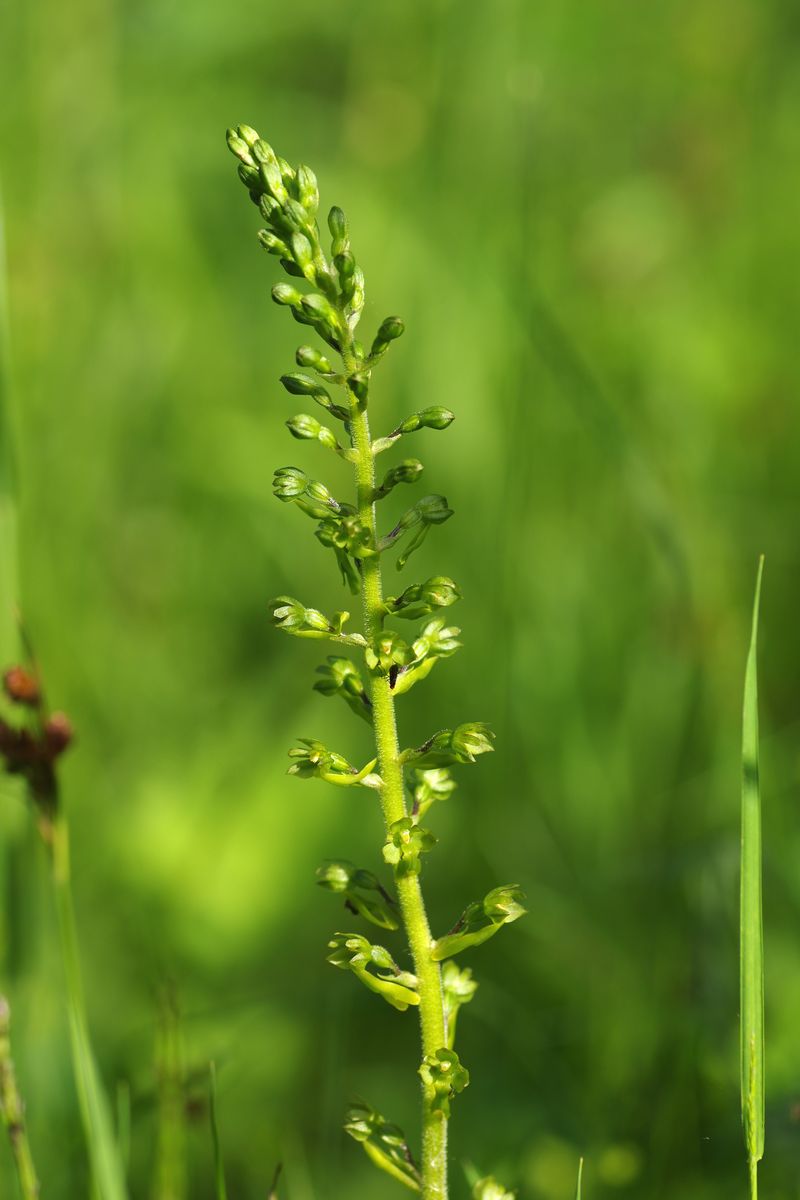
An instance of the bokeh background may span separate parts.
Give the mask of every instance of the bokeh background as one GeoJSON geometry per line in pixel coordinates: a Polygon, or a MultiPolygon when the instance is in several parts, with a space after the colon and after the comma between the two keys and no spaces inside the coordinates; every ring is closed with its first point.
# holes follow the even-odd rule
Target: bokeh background
{"type": "MultiPolygon", "coordinates": [[[[459,414],[448,434],[421,434],[407,450],[425,460],[427,490],[445,492],[457,517],[431,537],[398,583],[446,572],[461,582],[465,648],[402,704],[404,741],[468,718],[492,722],[498,752],[461,776],[459,792],[434,815],[441,842],[424,876],[434,926],[447,928],[466,903],[499,882],[521,882],[531,914],[469,958],[482,987],[460,1022],[460,1049],[474,1081],[454,1109],[453,1197],[466,1197],[465,1158],[536,1200],[572,1195],[578,1154],[587,1155],[586,1195],[711,1198],[745,1192],[738,1095],[737,873],[741,686],[757,554],[766,552],[761,668],[766,857],[768,1104],[764,1194],[796,1196],[800,1146],[800,815],[798,811],[800,487],[797,326],[800,297],[800,11],[793,0],[345,0],[283,5],[237,0],[5,0],[0,20],[0,144],[6,248],[3,453],[18,469],[17,551],[7,495],[2,527],[4,656],[16,654],[10,614],[17,590],[53,704],[70,712],[80,736],[64,767],[89,1010],[108,1091],[127,1080],[132,1100],[132,1195],[150,1197],[154,1156],[157,1043],[165,1009],[178,1009],[187,1081],[191,1197],[213,1196],[205,1071],[214,1058],[231,1196],[263,1197],[280,1158],[290,1200],[395,1194],[339,1128],[346,1099],[361,1094],[409,1130],[416,1129],[416,1026],[324,963],[325,940],[345,917],[312,880],[322,858],[339,855],[377,869],[381,824],[372,800],[285,778],[285,751],[297,736],[320,737],[356,760],[369,752],[367,728],[309,690],[321,648],[273,633],[266,601],[285,591],[328,610],[348,603],[308,520],[271,500],[271,470],[294,462],[342,486],[341,464],[288,438],[282,422],[299,409],[277,384],[302,336],[268,298],[277,265],[257,250],[257,222],[223,141],[227,124],[254,123],[288,159],[313,165],[326,202],[345,206],[369,289],[364,328],[397,311],[408,329],[376,376],[374,422],[385,430],[414,407],[443,402],[459,414]]],[[[5,782],[0,795],[3,912],[0,975],[15,1009],[16,1055],[47,1200],[87,1195],[85,1164],[69,1062],[61,975],[42,853],[19,795],[5,782]]],[[[0,1145],[0,1191],[14,1195],[7,1148],[0,1145]]]]}

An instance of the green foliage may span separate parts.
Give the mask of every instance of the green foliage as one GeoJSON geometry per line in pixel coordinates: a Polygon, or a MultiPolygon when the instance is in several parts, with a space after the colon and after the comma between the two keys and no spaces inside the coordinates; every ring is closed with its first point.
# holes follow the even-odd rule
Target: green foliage
{"type": "Polygon", "coordinates": [[[216,1069],[214,1062],[209,1065],[209,1117],[212,1140],[215,1196],[215,1200],[227,1200],[227,1191],[221,1141],[218,1127],[216,1069]]]}
{"type": "Polygon", "coordinates": [[[763,555],[759,563],[752,619],[752,629],[744,685],[742,757],[740,924],[740,1052],[742,1117],[749,1170],[752,1200],[757,1196],[757,1165],[764,1152],[765,1121],[764,1016],[764,947],[762,903],[761,801],[759,771],[758,682],[758,629],[763,562],[763,555]]]}
{"type": "Polygon", "coordinates": [[[10,1044],[10,1010],[6,998],[0,995],[0,1118],[8,1134],[14,1160],[22,1200],[39,1200],[39,1183],[29,1141],[25,1120],[25,1107],[18,1088],[10,1044]]]}

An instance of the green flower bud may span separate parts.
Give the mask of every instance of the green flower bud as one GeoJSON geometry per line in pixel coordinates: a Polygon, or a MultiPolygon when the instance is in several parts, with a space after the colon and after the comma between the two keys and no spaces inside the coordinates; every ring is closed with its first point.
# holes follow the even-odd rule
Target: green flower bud
{"type": "Polygon", "coordinates": [[[356,869],[353,864],[345,860],[330,860],[318,868],[316,874],[318,885],[332,891],[344,893],[348,891],[352,885],[352,879],[356,869]]]}
{"type": "Polygon", "coordinates": [[[335,510],[339,510],[341,506],[337,502],[324,484],[319,481],[314,480],[310,480],[307,486],[306,494],[311,501],[317,502],[335,510]]]}
{"type": "Polygon", "coordinates": [[[255,143],[259,140],[259,135],[253,128],[245,124],[240,124],[237,131],[239,136],[248,146],[253,147],[255,143]]]}
{"type": "Polygon", "coordinates": [[[450,1007],[462,1005],[472,1000],[479,986],[472,976],[472,972],[470,968],[459,969],[452,960],[447,960],[442,969],[442,985],[446,1003],[450,1007]]]}
{"type": "Polygon", "coordinates": [[[474,902],[468,906],[452,930],[434,943],[432,954],[433,961],[443,961],[465,950],[481,944],[490,938],[505,924],[511,923],[525,914],[526,910],[523,904],[524,896],[518,885],[504,885],[489,892],[483,901],[474,902]]]}
{"type": "Polygon", "coordinates": [[[474,1186],[472,1193],[472,1200],[515,1200],[516,1193],[508,1191],[492,1177],[487,1177],[477,1181],[474,1186]]]}
{"type": "Polygon", "coordinates": [[[321,375],[329,375],[334,374],[334,369],[327,358],[314,348],[307,346],[300,346],[296,352],[296,361],[299,366],[306,367],[315,370],[321,375]]]}
{"type": "Polygon", "coordinates": [[[315,637],[328,636],[334,632],[334,627],[327,617],[316,609],[306,607],[292,597],[281,596],[271,602],[271,620],[276,627],[296,636],[307,637],[315,637]]]}
{"type": "Polygon", "coordinates": [[[282,177],[279,165],[275,159],[268,159],[259,163],[258,170],[261,184],[265,190],[271,194],[282,207],[287,203],[288,195],[282,177]]]}
{"type": "Polygon", "coordinates": [[[285,158],[278,156],[278,161],[282,176],[287,186],[296,179],[296,171],[285,158]]]}
{"type": "Polygon", "coordinates": [[[385,862],[394,867],[398,876],[417,875],[421,870],[421,855],[432,850],[437,841],[436,837],[428,830],[418,825],[409,817],[404,817],[393,823],[388,830],[389,836],[383,848],[382,854],[385,862]]]}
{"type": "Polygon", "coordinates": [[[447,505],[446,498],[440,495],[430,495],[422,498],[402,516],[393,530],[379,541],[379,551],[383,551],[393,544],[402,534],[414,528],[419,527],[403,553],[398,557],[397,568],[401,570],[410,556],[422,543],[427,535],[431,526],[441,524],[453,515],[452,510],[447,505]]]}
{"type": "Polygon", "coordinates": [[[400,1011],[405,1011],[410,1005],[419,1005],[419,996],[415,989],[419,985],[416,977],[410,973],[401,971],[387,950],[383,947],[370,944],[367,939],[359,935],[336,933],[328,944],[327,961],[341,969],[350,970],[371,990],[382,996],[387,1002],[400,1011]]]}
{"type": "Polygon", "coordinates": [[[288,256],[290,252],[289,248],[284,241],[268,230],[260,230],[257,235],[261,244],[268,253],[284,258],[288,256]]]}
{"type": "Polygon", "coordinates": [[[389,673],[391,669],[407,665],[413,661],[414,657],[413,651],[400,636],[390,631],[382,631],[374,641],[365,651],[365,659],[370,670],[375,673],[384,674],[389,673]]]}
{"type": "Polygon", "coordinates": [[[273,481],[274,494],[282,501],[289,502],[305,494],[308,482],[308,476],[300,469],[292,467],[287,467],[276,470],[273,481]]]}
{"type": "Polygon", "coordinates": [[[332,304],[322,295],[318,293],[311,293],[302,297],[301,303],[305,313],[318,327],[322,327],[334,334],[340,332],[340,319],[332,304]]]}
{"type": "Polygon", "coordinates": [[[282,211],[284,219],[289,227],[292,231],[306,232],[310,229],[308,215],[299,201],[290,196],[282,203],[282,211]]]}
{"type": "MultiPolygon", "coordinates": [[[[280,382],[291,395],[309,395],[322,407],[333,416],[345,421],[349,420],[349,413],[343,407],[333,404],[329,391],[317,380],[301,372],[291,372],[280,377],[280,382]]],[[[306,360],[306,356],[301,356],[300,351],[309,348],[301,347],[297,354],[298,362],[302,359],[301,365],[314,365],[306,360]]],[[[322,365],[330,365],[321,355],[317,357],[322,365]]]]}
{"type": "Polygon", "coordinates": [[[391,342],[403,334],[405,327],[403,322],[399,317],[393,316],[385,319],[379,328],[371,347],[370,354],[370,359],[374,360],[380,358],[386,351],[391,342]]]}
{"type": "Polygon", "coordinates": [[[381,928],[395,930],[400,926],[394,911],[394,903],[371,872],[357,868],[346,860],[333,860],[322,865],[316,872],[318,886],[345,896],[345,907],[381,928]]]}
{"type": "Polygon", "coordinates": [[[365,302],[365,281],[363,271],[357,267],[352,276],[343,288],[343,296],[346,300],[345,311],[348,318],[348,325],[352,332],[357,324],[365,302]]]}
{"type": "Polygon", "coordinates": [[[418,749],[404,752],[403,762],[417,761],[426,766],[447,766],[459,763],[464,764],[474,762],[476,757],[493,750],[492,742],[494,736],[486,723],[463,723],[453,730],[441,730],[418,749]]]}
{"type": "Polygon", "coordinates": [[[342,550],[356,558],[362,557],[370,552],[371,533],[355,512],[342,511],[338,517],[321,521],[316,533],[318,540],[325,546],[342,550]]]}
{"type": "Polygon", "coordinates": [[[457,786],[456,782],[452,778],[448,769],[442,768],[414,769],[412,776],[413,814],[421,819],[433,803],[448,799],[457,786]]]}
{"type": "Polygon", "coordinates": [[[356,774],[355,770],[344,757],[335,752],[331,752],[320,742],[310,739],[300,739],[300,746],[292,748],[288,755],[294,760],[287,773],[303,778],[309,778],[323,775],[327,773],[356,774]]]}
{"type": "Polygon", "coordinates": [[[454,627],[445,627],[443,619],[438,618],[425,625],[419,637],[414,641],[413,646],[415,657],[419,659],[430,656],[446,657],[452,655],[463,644],[457,639],[461,629],[454,627]]]}
{"type": "Polygon", "coordinates": [[[305,278],[304,272],[292,258],[280,258],[280,264],[284,271],[291,276],[297,278],[305,278]]]}
{"type": "Polygon", "coordinates": [[[293,761],[286,773],[301,778],[320,778],[328,782],[341,786],[353,786],[361,783],[368,779],[376,764],[374,758],[359,771],[338,753],[329,751],[322,743],[312,739],[300,739],[300,745],[289,750],[289,756],[293,761]]]}
{"type": "Polygon", "coordinates": [[[235,129],[229,128],[226,133],[226,138],[228,146],[231,151],[241,162],[247,166],[254,166],[255,162],[247,143],[235,129]]]}
{"type": "Polygon", "coordinates": [[[365,405],[368,397],[369,375],[363,372],[354,372],[347,380],[348,386],[359,402],[359,406],[362,410],[365,405]]]}
{"type": "Polygon", "coordinates": [[[271,294],[275,303],[281,305],[289,306],[293,309],[297,309],[301,306],[303,298],[301,293],[291,285],[283,283],[279,283],[272,288],[271,294]]]}
{"type": "Polygon", "coordinates": [[[325,696],[341,696],[352,710],[359,716],[371,723],[372,706],[359,671],[355,664],[350,659],[334,656],[329,656],[326,664],[317,668],[317,672],[321,677],[314,685],[314,690],[325,696]]]}
{"type": "Polygon", "coordinates": [[[469,1083],[469,1073],[461,1064],[455,1051],[445,1048],[441,1048],[431,1055],[426,1055],[418,1072],[422,1080],[426,1103],[432,1112],[438,1112],[447,1117],[450,1113],[450,1102],[453,1097],[465,1089],[469,1083]]]}
{"type": "Polygon", "coordinates": [[[302,163],[297,169],[297,185],[299,201],[311,218],[315,217],[319,204],[319,192],[317,180],[314,171],[302,163]]]}
{"type": "MultiPolygon", "coordinates": [[[[290,432],[295,438],[311,440],[319,437],[323,427],[315,418],[307,414],[299,414],[288,420],[286,424],[290,432]]],[[[333,436],[329,429],[328,432],[332,438],[333,436]]]]}
{"type": "Polygon", "coordinates": [[[259,164],[264,164],[270,162],[277,163],[277,157],[271,146],[264,140],[257,137],[255,141],[250,143],[251,145],[253,156],[259,164]]]}
{"type": "Polygon", "coordinates": [[[315,396],[321,393],[330,398],[325,388],[314,378],[301,372],[292,372],[280,376],[280,382],[289,393],[295,395],[308,395],[315,396]]]}
{"type": "Polygon", "coordinates": [[[275,199],[265,192],[260,195],[258,203],[259,210],[265,221],[271,226],[281,222],[282,228],[285,223],[281,221],[281,207],[275,199]]]}
{"type": "Polygon", "coordinates": [[[370,1160],[383,1171],[413,1190],[419,1191],[421,1187],[421,1175],[408,1147],[404,1133],[398,1126],[389,1124],[382,1116],[365,1103],[357,1102],[349,1107],[344,1129],[351,1137],[362,1144],[370,1160]]]}
{"type": "Polygon", "coordinates": [[[239,178],[247,188],[260,192],[260,177],[257,169],[240,162],[238,169],[239,178]]]}
{"type": "Polygon", "coordinates": [[[292,234],[291,241],[291,249],[295,261],[305,277],[313,283],[315,279],[315,272],[311,242],[304,234],[297,232],[292,234]]]}
{"type": "Polygon", "coordinates": [[[453,1049],[455,1040],[456,1024],[459,1009],[473,999],[479,984],[473,979],[471,970],[467,968],[460,970],[450,958],[442,967],[442,995],[448,1048],[453,1049]]]}
{"type": "Polygon", "coordinates": [[[386,494],[399,483],[411,484],[416,482],[424,469],[422,463],[416,459],[406,459],[387,471],[380,489],[382,494],[386,494]]]}
{"type": "Polygon", "coordinates": [[[417,502],[416,508],[424,524],[442,524],[453,515],[452,511],[447,505],[446,499],[439,495],[430,495],[423,498],[417,502]]]}
{"type": "Polygon", "coordinates": [[[335,206],[330,209],[328,216],[328,226],[333,239],[339,241],[345,241],[348,237],[348,225],[346,215],[339,206],[335,206]]]}
{"type": "Polygon", "coordinates": [[[458,762],[467,763],[473,762],[479,755],[493,751],[492,741],[495,736],[486,723],[466,723],[458,726],[452,733],[449,740],[449,748],[458,762]]]}
{"type": "Polygon", "coordinates": [[[339,276],[343,288],[346,281],[352,278],[356,268],[356,263],[352,251],[348,250],[340,254],[337,254],[334,258],[334,265],[339,276]]]}
{"type": "Polygon", "coordinates": [[[422,428],[429,428],[440,430],[447,428],[455,418],[455,413],[441,406],[432,406],[411,415],[403,421],[394,434],[400,434],[412,432],[422,428]]]}
{"type": "Polygon", "coordinates": [[[443,576],[433,576],[421,584],[410,585],[399,597],[390,597],[386,602],[387,611],[405,619],[416,619],[429,615],[437,609],[450,606],[462,597],[460,591],[452,580],[443,576]]]}
{"type": "Polygon", "coordinates": [[[308,515],[318,520],[326,518],[332,510],[338,513],[341,507],[325,486],[318,481],[312,480],[300,469],[287,466],[276,471],[273,480],[273,490],[276,497],[283,502],[294,502],[308,515]]]}

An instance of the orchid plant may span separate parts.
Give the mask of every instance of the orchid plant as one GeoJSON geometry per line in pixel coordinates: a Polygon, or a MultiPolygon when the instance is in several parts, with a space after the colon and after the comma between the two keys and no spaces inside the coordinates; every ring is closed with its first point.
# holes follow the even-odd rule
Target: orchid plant
{"type": "MultiPolygon", "coordinates": [[[[370,430],[372,373],[405,329],[399,316],[383,320],[368,348],[356,336],[365,301],[365,276],[354,255],[347,218],[339,206],[329,210],[330,251],[326,253],[318,220],[319,194],[315,173],[304,164],[294,168],[249,126],[241,125],[227,131],[227,145],[238,161],[238,174],[265,224],[257,238],[291,279],[273,286],[272,299],[322,340],[322,348],[303,344],[296,352],[297,369],[281,376],[287,392],[316,403],[334,427],[305,412],[286,421],[289,432],[298,441],[316,442],[353,466],[355,498],[342,500],[298,466],[284,466],[274,473],[274,494],[312,519],[318,541],[332,552],[345,587],[361,601],[362,629],[353,629],[345,609],[328,615],[287,595],[272,602],[273,624],[292,636],[331,641],[337,650],[320,667],[315,689],[325,696],[337,696],[374,731],[375,755],[359,766],[316,740],[304,739],[290,750],[289,774],[301,779],[318,778],[336,786],[371,789],[382,811],[386,837],[380,855],[393,874],[394,895],[372,871],[345,861],[328,861],[318,870],[319,885],[344,897],[348,910],[384,935],[402,932],[410,952],[411,970],[398,961],[402,953],[375,943],[363,932],[337,931],[329,942],[328,962],[353,976],[397,1011],[417,1010],[420,1023],[421,1153],[418,1161],[403,1132],[364,1102],[350,1107],[344,1127],[379,1167],[427,1200],[447,1198],[448,1126],[453,1099],[470,1083],[455,1047],[458,1012],[474,996],[477,985],[469,968],[460,968],[454,960],[524,914],[523,895],[515,884],[498,887],[469,905],[446,933],[433,935],[420,885],[424,858],[438,843],[427,823],[432,807],[448,798],[456,786],[451,770],[491,752],[493,736],[486,723],[472,722],[435,732],[419,746],[400,748],[395,701],[425,679],[438,662],[460,649],[460,629],[449,624],[446,612],[461,596],[454,581],[438,574],[388,596],[382,572],[386,557],[397,552],[396,567],[401,571],[432,530],[454,515],[444,496],[430,493],[415,501],[386,533],[380,530],[379,505],[397,486],[417,483],[424,466],[417,458],[404,458],[379,474],[378,458],[421,429],[445,430],[455,414],[439,404],[415,412],[386,434],[374,438],[370,430]],[[410,637],[394,627],[399,623],[420,623],[410,637]]],[[[491,1178],[476,1181],[474,1195],[483,1200],[509,1195],[491,1178]]]]}

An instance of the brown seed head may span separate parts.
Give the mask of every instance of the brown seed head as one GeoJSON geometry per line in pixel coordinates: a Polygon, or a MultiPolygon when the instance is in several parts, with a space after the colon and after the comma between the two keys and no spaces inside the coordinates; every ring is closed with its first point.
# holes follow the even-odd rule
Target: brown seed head
{"type": "Polygon", "coordinates": [[[74,737],[74,732],[71,723],[65,714],[61,712],[55,712],[46,720],[44,727],[44,742],[50,758],[54,758],[60,755],[67,749],[74,737]]]}
{"type": "Polygon", "coordinates": [[[13,702],[31,707],[37,707],[41,700],[41,690],[35,674],[18,665],[7,669],[3,676],[3,686],[7,695],[13,702]]]}

